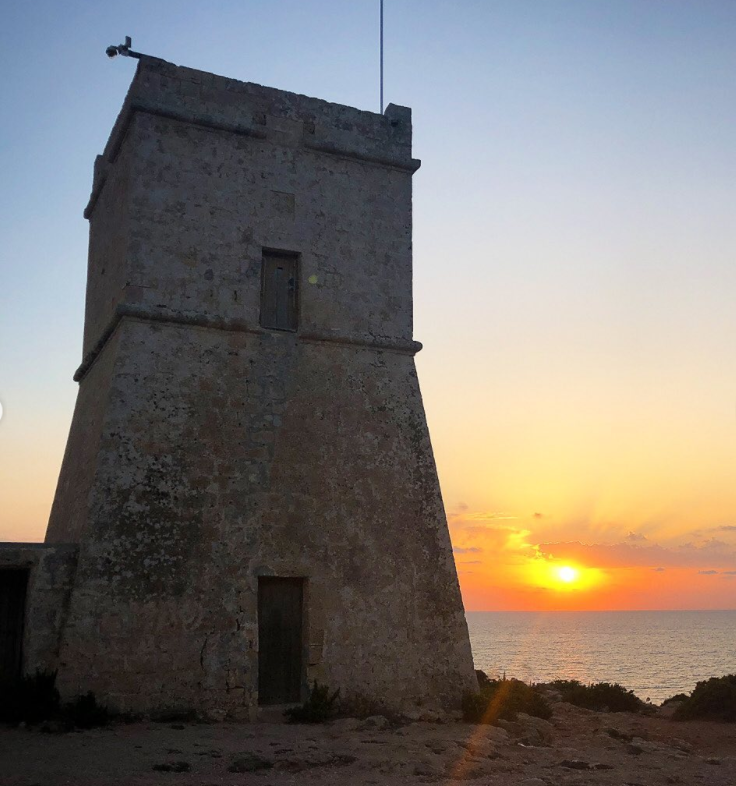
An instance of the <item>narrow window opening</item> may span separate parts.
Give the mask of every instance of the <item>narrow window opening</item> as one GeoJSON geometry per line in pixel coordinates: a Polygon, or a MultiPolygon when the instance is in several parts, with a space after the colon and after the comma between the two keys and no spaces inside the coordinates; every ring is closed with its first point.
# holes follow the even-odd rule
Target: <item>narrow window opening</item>
{"type": "Polygon", "coordinates": [[[296,331],[298,323],[298,256],[291,254],[267,251],[263,253],[260,322],[262,327],[275,330],[296,331]]]}

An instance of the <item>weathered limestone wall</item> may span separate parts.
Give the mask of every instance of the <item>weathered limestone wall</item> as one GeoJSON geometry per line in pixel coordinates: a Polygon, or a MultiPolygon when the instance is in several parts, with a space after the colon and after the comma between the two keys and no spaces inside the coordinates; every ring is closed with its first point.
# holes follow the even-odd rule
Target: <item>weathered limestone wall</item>
{"type": "Polygon", "coordinates": [[[79,542],[79,562],[60,654],[60,685],[68,696],[91,689],[119,710],[197,709],[214,717],[251,717],[257,701],[257,576],[306,577],[307,681],[314,679],[397,707],[455,703],[474,680],[467,631],[413,357],[411,281],[411,176],[419,164],[411,159],[411,111],[393,106],[382,116],[143,59],[103,157],[98,159],[90,204],[91,236],[85,350],[78,401],[48,533],[48,542],[79,542]],[[259,328],[260,267],[264,248],[300,253],[300,315],[296,334],[259,328]]]}
{"type": "Polygon", "coordinates": [[[25,673],[33,673],[37,670],[48,671],[55,669],[57,665],[60,635],[66,618],[77,559],[77,547],[67,545],[54,546],[36,543],[0,543],[0,568],[21,568],[29,570],[23,648],[25,673]]]}
{"type": "Polygon", "coordinates": [[[367,338],[378,335],[411,340],[411,212],[411,173],[312,151],[302,145],[301,130],[280,144],[186,124],[141,113],[132,122],[126,143],[137,146],[135,188],[132,193],[133,226],[130,265],[132,271],[126,301],[163,315],[188,315],[258,325],[261,257],[264,247],[300,252],[304,290],[300,323],[302,332],[325,331],[338,336],[367,338]]]}
{"type": "Polygon", "coordinates": [[[46,543],[79,543],[88,525],[90,493],[96,480],[102,431],[110,396],[110,383],[117,354],[119,335],[113,335],[85,378],[79,390],[46,535],[46,543]]]}
{"type": "Polygon", "coordinates": [[[131,274],[130,265],[130,234],[131,230],[130,211],[132,146],[127,145],[118,154],[99,195],[95,219],[90,222],[90,229],[83,355],[90,353],[113,317],[117,305],[124,301],[131,274]]]}
{"type": "Polygon", "coordinates": [[[181,706],[236,712],[254,702],[257,688],[257,575],[307,576],[310,679],[316,677],[349,692],[377,695],[399,704],[453,698],[469,655],[464,621],[412,357],[402,354],[302,342],[292,335],[235,333],[124,320],[96,484],[90,503],[90,532],[82,547],[77,585],[62,658],[63,684],[71,694],[91,686],[122,709],[181,706]]]}

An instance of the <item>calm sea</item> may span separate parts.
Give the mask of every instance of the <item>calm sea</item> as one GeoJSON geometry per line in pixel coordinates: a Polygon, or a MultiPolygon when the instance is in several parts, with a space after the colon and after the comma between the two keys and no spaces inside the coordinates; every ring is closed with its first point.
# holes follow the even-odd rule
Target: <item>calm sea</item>
{"type": "Polygon", "coordinates": [[[618,682],[641,697],[657,703],[679,692],[690,692],[699,680],[736,672],[736,611],[634,611],[630,612],[468,612],[467,617],[475,666],[493,675],[500,674],[529,681],[546,681],[559,678],[577,679],[584,682],[597,681],[618,682]]]}

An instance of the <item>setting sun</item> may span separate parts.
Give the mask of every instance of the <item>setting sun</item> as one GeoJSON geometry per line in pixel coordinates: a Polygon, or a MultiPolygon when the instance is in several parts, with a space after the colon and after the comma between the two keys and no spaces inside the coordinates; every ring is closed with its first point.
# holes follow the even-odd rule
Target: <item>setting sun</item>
{"type": "MultiPolygon", "coordinates": [[[[532,600],[537,608],[541,606],[550,609],[586,608],[590,606],[590,601],[611,582],[605,571],[599,568],[586,566],[578,563],[552,561],[538,555],[530,556],[520,559],[518,563],[504,574],[504,581],[532,600]]],[[[476,568],[484,563],[479,559],[474,565],[475,571],[461,574],[461,579],[469,592],[473,592],[482,579],[482,568],[476,568]]]]}

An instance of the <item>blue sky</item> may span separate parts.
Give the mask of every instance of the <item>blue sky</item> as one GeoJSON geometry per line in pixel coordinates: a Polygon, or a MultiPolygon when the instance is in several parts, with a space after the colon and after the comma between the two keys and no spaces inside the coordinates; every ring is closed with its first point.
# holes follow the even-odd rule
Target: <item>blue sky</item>
{"type": "MultiPolygon", "coordinates": [[[[427,345],[418,361],[446,502],[476,509],[552,509],[561,535],[589,542],[603,533],[640,527],[664,539],[682,537],[691,528],[730,523],[736,485],[730,471],[736,426],[734,183],[736,179],[736,46],[736,3],[727,0],[527,0],[444,2],[437,0],[386,0],[386,99],[414,110],[415,154],[425,162],[415,178],[415,337],[427,345]]],[[[3,74],[0,161],[4,187],[0,195],[0,398],[6,410],[0,429],[0,538],[42,538],[76,392],[71,377],[81,354],[87,231],[82,211],[88,197],[94,156],[102,150],[136,64],[121,58],[108,62],[103,49],[132,34],[135,48],[181,64],[376,111],[378,102],[378,1],[53,3],[29,1],[6,9],[0,40],[3,74]]]]}

